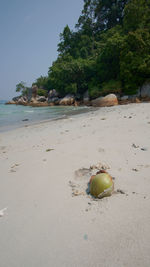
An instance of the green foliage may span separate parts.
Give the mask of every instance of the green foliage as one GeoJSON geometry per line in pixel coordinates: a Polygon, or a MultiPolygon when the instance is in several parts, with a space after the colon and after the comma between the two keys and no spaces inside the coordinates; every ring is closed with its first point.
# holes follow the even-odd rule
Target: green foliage
{"type": "Polygon", "coordinates": [[[25,86],[25,82],[22,81],[16,85],[16,92],[23,92],[24,91],[26,87],[25,86]]]}
{"type": "MultiPolygon", "coordinates": [[[[75,27],[75,31],[71,30],[67,24],[60,36],[60,41],[58,45],[58,58],[53,63],[48,72],[48,76],[45,77],[41,76],[36,81],[37,86],[41,89],[49,90],[54,89],[59,92],[60,96],[70,93],[82,95],[88,89],[91,99],[109,93],[118,93],[123,92],[127,94],[135,94],[137,90],[150,76],[150,0],[84,0],[84,4],[82,12],[75,27]]],[[[16,88],[19,91],[25,92],[25,87],[24,83],[19,83],[16,88]]]]}
{"type": "Polygon", "coordinates": [[[112,93],[117,94],[121,94],[122,90],[122,88],[121,81],[114,80],[110,80],[107,82],[103,83],[101,90],[101,94],[104,95],[106,95],[112,93]]]}
{"type": "Polygon", "coordinates": [[[90,88],[88,90],[90,98],[91,99],[97,98],[97,97],[101,96],[101,92],[100,87],[99,87],[95,85],[91,86],[93,85],[91,84],[90,83],[88,88],[90,88]]]}
{"type": "Polygon", "coordinates": [[[16,92],[21,92],[22,97],[23,96],[26,96],[27,95],[27,91],[28,87],[26,86],[25,82],[22,81],[16,85],[16,92]]]}
{"type": "Polygon", "coordinates": [[[43,89],[38,89],[37,91],[37,95],[42,96],[43,96],[47,97],[48,95],[48,91],[47,91],[43,89]]]}
{"type": "Polygon", "coordinates": [[[57,91],[63,96],[67,93],[77,93],[82,94],[87,90],[88,86],[88,82],[91,78],[93,73],[94,72],[90,70],[94,68],[93,67],[94,62],[91,60],[79,59],[75,59],[66,56],[66,58],[60,58],[55,62],[54,62],[52,67],[49,70],[49,75],[53,88],[57,88],[57,91]]]}
{"type": "Polygon", "coordinates": [[[49,88],[49,81],[47,76],[41,76],[35,80],[37,81],[31,85],[37,85],[38,88],[48,90],[49,88]]]}
{"type": "Polygon", "coordinates": [[[129,32],[125,39],[124,46],[122,50],[120,61],[120,75],[123,82],[124,92],[128,94],[135,94],[140,86],[150,77],[150,34],[149,30],[143,29],[138,29],[134,32],[129,32]]]}
{"type": "Polygon", "coordinates": [[[124,38],[118,28],[109,30],[108,32],[102,35],[101,44],[101,50],[98,56],[97,61],[97,65],[98,75],[100,78],[101,82],[109,81],[110,80],[119,78],[120,70],[120,52],[121,52],[124,40],[124,38]]]}
{"type": "Polygon", "coordinates": [[[123,23],[124,29],[126,32],[132,31],[136,31],[136,29],[148,27],[148,23],[150,26],[150,1],[148,0],[132,0],[125,6],[124,13],[124,19],[123,23]]]}

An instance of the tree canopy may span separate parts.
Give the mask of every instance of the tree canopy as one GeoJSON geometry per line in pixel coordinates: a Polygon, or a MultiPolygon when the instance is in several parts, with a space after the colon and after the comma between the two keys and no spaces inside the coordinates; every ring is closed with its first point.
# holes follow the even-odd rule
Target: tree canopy
{"type": "Polygon", "coordinates": [[[146,80],[150,77],[150,0],[84,0],[82,11],[74,30],[71,30],[67,24],[60,35],[60,41],[58,44],[58,57],[49,68],[47,77],[40,77],[35,81],[39,88],[47,90],[56,89],[62,97],[67,93],[82,94],[88,90],[91,98],[111,92],[117,92],[121,93],[134,94],[142,84],[146,80]]]}

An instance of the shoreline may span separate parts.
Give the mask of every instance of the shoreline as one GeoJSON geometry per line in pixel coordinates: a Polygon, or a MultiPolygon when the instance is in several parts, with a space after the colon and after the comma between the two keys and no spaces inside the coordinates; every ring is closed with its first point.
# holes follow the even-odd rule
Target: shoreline
{"type": "Polygon", "coordinates": [[[0,186],[0,210],[8,206],[7,211],[0,219],[1,229],[1,237],[0,248],[2,265],[6,267],[34,266],[38,267],[45,266],[61,266],[68,267],[72,266],[85,267],[97,266],[101,264],[105,267],[112,266],[141,266],[148,267],[150,262],[149,248],[150,236],[150,199],[149,195],[150,189],[150,165],[149,161],[150,155],[150,103],[139,103],[141,104],[122,105],[101,108],[91,112],[79,114],[65,119],[41,123],[28,127],[24,127],[0,134],[0,167],[1,171],[0,186]],[[98,163],[105,165],[108,171],[114,178],[115,192],[112,196],[95,201],[86,192],[87,184],[90,178],[89,167],[98,163]],[[74,189],[80,194],[74,195],[74,189]],[[124,194],[116,192],[121,189],[124,194]]]}
{"type": "MultiPolygon", "coordinates": [[[[66,107],[66,114],[60,114],[55,117],[56,118],[47,118],[39,120],[29,119],[27,118],[23,120],[20,120],[18,124],[14,124],[6,125],[0,127],[0,133],[3,132],[5,132],[17,129],[17,128],[28,127],[32,125],[35,125],[40,123],[44,123],[57,120],[60,120],[66,117],[74,116],[80,114],[89,112],[93,110],[96,110],[96,108],[92,107],[88,107],[84,106],[77,108],[77,110],[75,110],[76,108],[76,106],[74,110],[73,110],[67,111],[67,106],[65,107],[63,106],[64,110],[66,107]]],[[[28,116],[29,115],[25,116],[28,117],[28,116]]],[[[68,107],[70,108],[69,105],[68,107]]],[[[42,108],[41,106],[40,108],[42,108]]]]}

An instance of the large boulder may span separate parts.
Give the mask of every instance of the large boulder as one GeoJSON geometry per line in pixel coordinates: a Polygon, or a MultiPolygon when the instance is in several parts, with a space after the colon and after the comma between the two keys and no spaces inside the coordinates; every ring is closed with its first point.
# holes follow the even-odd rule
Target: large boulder
{"type": "Polygon", "coordinates": [[[61,105],[73,105],[75,101],[75,96],[71,94],[66,95],[64,98],[62,98],[59,103],[61,105]]]}
{"type": "Polygon", "coordinates": [[[58,105],[60,100],[58,97],[53,97],[48,99],[48,103],[52,105],[58,105]]]}
{"type": "Polygon", "coordinates": [[[37,85],[33,85],[32,88],[32,98],[36,98],[37,96],[38,89],[37,85]]]}
{"type": "Polygon", "coordinates": [[[45,96],[37,96],[36,100],[39,102],[46,102],[46,100],[47,100],[45,96]]]}
{"type": "Polygon", "coordinates": [[[27,98],[22,96],[23,97],[20,97],[16,103],[16,104],[21,105],[27,105],[27,98]]]}
{"type": "Polygon", "coordinates": [[[141,97],[146,99],[150,99],[150,82],[145,82],[147,83],[144,83],[140,90],[140,95],[141,97]]]}
{"type": "Polygon", "coordinates": [[[120,100],[123,101],[127,101],[129,98],[129,96],[127,95],[125,95],[121,97],[120,100]]]}
{"type": "Polygon", "coordinates": [[[12,101],[17,102],[18,102],[18,100],[23,96],[16,96],[18,97],[14,97],[13,96],[12,101]]]}
{"type": "Polygon", "coordinates": [[[50,90],[48,94],[48,99],[56,97],[58,97],[59,94],[58,93],[55,89],[51,90],[50,90]]]}
{"type": "Polygon", "coordinates": [[[112,94],[110,94],[104,97],[100,97],[93,100],[92,101],[92,106],[100,107],[104,107],[107,106],[107,107],[111,106],[118,105],[118,100],[116,96],[117,95],[112,94]]]}
{"type": "Polygon", "coordinates": [[[59,96],[58,92],[54,89],[52,90],[50,90],[48,95],[48,99],[47,100],[50,105],[58,105],[60,100],[58,96],[59,96]]]}

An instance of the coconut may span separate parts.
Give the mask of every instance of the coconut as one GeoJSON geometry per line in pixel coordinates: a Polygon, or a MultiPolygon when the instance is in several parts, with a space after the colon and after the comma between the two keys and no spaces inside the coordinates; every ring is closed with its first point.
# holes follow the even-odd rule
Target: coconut
{"type": "Polygon", "coordinates": [[[110,196],[112,193],[114,188],[114,184],[112,179],[110,175],[107,173],[101,173],[94,176],[90,184],[90,191],[91,195],[95,196],[93,197],[101,198],[106,196],[110,196]]]}

